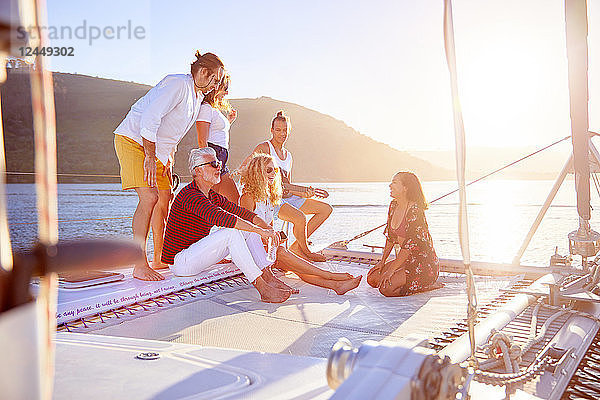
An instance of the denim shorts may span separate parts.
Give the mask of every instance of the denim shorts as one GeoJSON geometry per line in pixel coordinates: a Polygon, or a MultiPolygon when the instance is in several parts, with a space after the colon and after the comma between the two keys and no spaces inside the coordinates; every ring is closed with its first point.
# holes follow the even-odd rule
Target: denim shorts
{"type": "Polygon", "coordinates": [[[283,203],[283,200],[279,205],[275,205],[273,206],[274,210],[273,213],[273,217],[274,221],[279,219],[278,215],[280,210],[283,203]]]}
{"type": "Polygon", "coordinates": [[[221,175],[223,175],[230,172],[226,164],[228,160],[228,149],[212,143],[207,143],[209,148],[210,147],[215,150],[217,158],[222,164],[221,171],[221,175]]]}
{"type": "Polygon", "coordinates": [[[296,209],[300,209],[302,207],[306,200],[307,199],[296,195],[292,195],[292,196],[285,198],[282,199],[282,202],[290,205],[296,208],[296,209]]]}

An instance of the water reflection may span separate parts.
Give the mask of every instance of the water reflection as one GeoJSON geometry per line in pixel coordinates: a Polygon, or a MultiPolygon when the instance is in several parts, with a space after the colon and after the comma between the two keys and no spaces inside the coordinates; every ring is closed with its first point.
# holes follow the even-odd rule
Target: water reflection
{"type": "MultiPolygon", "coordinates": [[[[524,181],[490,180],[469,187],[467,192],[472,259],[500,262],[511,262],[552,186],[553,181],[524,181]]],[[[73,221],[59,223],[59,235],[61,239],[73,239],[95,237],[131,236],[131,216],[137,204],[137,198],[134,192],[122,192],[119,184],[59,184],[59,219],[73,221]],[[80,221],[87,219],[105,219],[101,221],[80,221]]],[[[325,189],[331,194],[327,201],[334,206],[334,213],[311,238],[316,247],[320,248],[339,240],[345,240],[385,222],[389,200],[388,182],[370,183],[318,183],[314,185],[325,189]]],[[[577,228],[578,220],[575,204],[575,196],[572,182],[567,181],[563,186],[523,258],[522,262],[528,264],[546,264],[556,245],[563,254],[567,251],[567,233],[577,228]]],[[[16,248],[22,249],[34,244],[37,228],[35,224],[25,225],[15,223],[36,222],[35,187],[30,184],[7,184],[8,212],[11,238],[16,248]]],[[[438,254],[446,258],[460,258],[457,228],[458,195],[454,194],[431,205],[426,214],[438,254]]],[[[428,199],[436,198],[455,189],[455,182],[424,182],[423,186],[428,199]]],[[[363,244],[383,245],[384,238],[380,229],[352,243],[350,248],[367,251],[363,244]]],[[[600,230],[596,211],[592,211],[592,228],[600,230]]],[[[599,201],[593,196],[592,207],[599,201]]]]}

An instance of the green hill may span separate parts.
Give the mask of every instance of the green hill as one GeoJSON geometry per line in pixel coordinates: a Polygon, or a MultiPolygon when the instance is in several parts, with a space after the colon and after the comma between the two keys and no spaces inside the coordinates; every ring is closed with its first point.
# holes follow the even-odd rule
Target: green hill
{"type": "MultiPolygon", "coordinates": [[[[294,181],[387,181],[397,170],[414,170],[423,180],[444,179],[452,176],[449,171],[378,142],[357,132],[342,122],[331,117],[295,104],[280,101],[266,97],[255,99],[235,99],[230,101],[238,111],[238,118],[231,130],[230,169],[236,168],[257,143],[268,139],[271,118],[281,108],[290,116],[293,127],[287,146],[294,154],[294,181]]],[[[58,173],[118,174],[118,165],[113,146],[113,131],[127,113],[131,105],[151,88],[146,85],[72,74],[54,73],[57,128],[58,173]]],[[[28,74],[9,71],[8,79],[1,91],[3,124],[7,159],[7,171],[33,172],[33,138],[29,81],[28,74]]],[[[189,175],[187,168],[187,155],[190,148],[197,146],[194,127],[180,143],[176,159],[175,171],[182,176],[189,175]]],[[[60,177],[59,182],[90,182],[93,178],[60,177]]],[[[33,177],[9,175],[8,182],[31,182],[33,177]]],[[[115,178],[94,178],[99,182],[116,182],[115,178]]]]}

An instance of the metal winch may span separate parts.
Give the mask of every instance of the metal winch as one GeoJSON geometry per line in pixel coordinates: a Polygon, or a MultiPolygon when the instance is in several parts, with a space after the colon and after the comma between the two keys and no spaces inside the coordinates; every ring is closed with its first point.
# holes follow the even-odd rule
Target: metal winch
{"type": "Polygon", "coordinates": [[[580,255],[583,259],[582,265],[586,268],[586,258],[595,256],[600,250],[600,233],[592,230],[588,221],[580,219],[580,225],[578,230],[570,232],[568,235],[569,243],[569,251],[571,255],[580,255]]]}
{"type": "Polygon", "coordinates": [[[397,343],[367,341],[357,348],[343,337],[332,347],[327,366],[327,378],[330,388],[337,389],[331,399],[376,399],[381,400],[392,399],[431,400],[466,399],[471,375],[468,369],[452,363],[448,357],[440,358],[435,351],[427,347],[428,342],[419,337],[410,336],[397,343]]]}

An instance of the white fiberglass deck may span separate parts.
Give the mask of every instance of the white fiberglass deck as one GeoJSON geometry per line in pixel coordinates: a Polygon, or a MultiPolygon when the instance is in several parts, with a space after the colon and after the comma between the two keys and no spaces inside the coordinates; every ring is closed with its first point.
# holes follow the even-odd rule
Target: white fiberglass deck
{"type": "MultiPolygon", "coordinates": [[[[92,329],[95,334],[158,340],[244,350],[318,357],[327,357],[331,346],[341,337],[346,337],[356,344],[368,339],[381,340],[397,340],[410,333],[417,333],[427,337],[432,337],[466,316],[466,301],[464,276],[442,276],[439,280],[445,284],[444,288],[403,298],[385,298],[366,284],[367,265],[331,261],[319,264],[322,268],[364,275],[360,285],[357,289],[341,296],[332,291],[307,284],[289,274],[281,278],[301,291],[282,304],[269,304],[260,302],[257,291],[251,286],[235,286],[163,308],[159,307],[137,314],[119,323],[96,324],[92,329]]],[[[476,277],[476,282],[479,304],[485,304],[498,295],[501,288],[508,287],[520,278],[514,277],[476,277]]]]}
{"type": "Polygon", "coordinates": [[[330,398],[332,392],[327,385],[325,371],[327,362],[321,359],[238,351],[144,340],[69,333],[58,333],[56,343],[56,368],[53,399],[150,399],[270,399],[281,398],[301,400],[330,398]],[[142,353],[155,353],[157,358],[144,360],[136,357],[142,353]]]}

